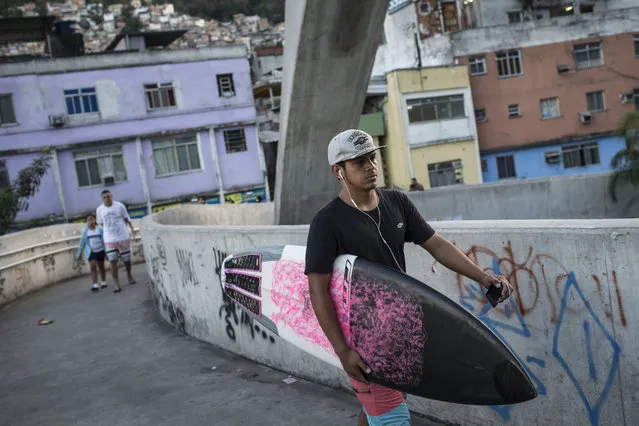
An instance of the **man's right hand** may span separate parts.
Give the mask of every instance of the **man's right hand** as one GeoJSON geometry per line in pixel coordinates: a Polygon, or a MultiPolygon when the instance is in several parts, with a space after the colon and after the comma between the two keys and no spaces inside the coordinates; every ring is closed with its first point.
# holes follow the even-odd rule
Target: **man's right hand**
{"type": "Polygon", "coordinates": [[[363,362],[359,354],[355,350],[347,348],[337,353],[337,354],[344,369],[350,377],[356,380],[361,382],[368,383],[368,381],[361,372],[363,371],[367,374],[371,372],[370,368],[363,362]]]}

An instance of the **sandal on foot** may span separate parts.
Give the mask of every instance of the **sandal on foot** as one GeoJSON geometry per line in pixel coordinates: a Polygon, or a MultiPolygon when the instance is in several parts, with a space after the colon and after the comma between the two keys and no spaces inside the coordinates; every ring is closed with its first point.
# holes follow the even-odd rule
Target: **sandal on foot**
{"type": "Polygon", "coordinates": [[[112,292],[117,293],[118,293],[122,291],[122,290],[121,288],[117,288],[112,292]]]}

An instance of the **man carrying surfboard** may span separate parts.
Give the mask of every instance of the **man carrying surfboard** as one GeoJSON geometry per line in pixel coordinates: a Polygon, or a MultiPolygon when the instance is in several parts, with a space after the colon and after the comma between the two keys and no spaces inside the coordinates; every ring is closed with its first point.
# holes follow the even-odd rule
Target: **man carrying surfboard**
{"type": "Polygon", "coordinates": [[[340,329],[334,305],[329,296],[329,286],[335,258],[344,254],[356,255],[405,273],[404,243],[410,242],[420,245],[444,266],[479,283],[486,288],[495,287],[501,290],[496,303],[500,303],[509,297],[512,287],[505,277],[487,273],[475,264],[458,248],[435,232],[421,216],[406,194],[400,191],[377,188],[378,171],[376,157],[377,151],[385,146],[376,147],[371,136],[361,130],[349,129],[338,134],[330,142],[328,148],[328,160],[332,172],[342,185],[339,195],[317,212],[311,224],[307,242],[305,272],[308,277],[311,302],[320,326],[332,345],[348,375],[363,409],[359,418],[359,425],[410,425],[410,416],[403,393],[368,381],[364,375],[371,371],[356,351],[348,346],[340,329]]]}

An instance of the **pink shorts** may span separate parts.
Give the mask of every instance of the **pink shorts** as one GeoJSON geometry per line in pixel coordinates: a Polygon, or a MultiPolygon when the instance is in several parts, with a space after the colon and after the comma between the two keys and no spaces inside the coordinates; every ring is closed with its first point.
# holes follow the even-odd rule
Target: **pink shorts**
{"type": "Polygon", "coordinates": [[[124,240],[124,241],[105,243],[106,253],[107,257],[109,261],[115,261],[119,257],[122,261],[127,262],[131,260],[131,240],[124,240]]]}
{"type": "MultiPolygon", "coordinates": [[[[349,379],[356,393],[358,399],[362,405],[369,419],[369,424],[372,417],[376,417],[385,415],[405,404],[405,396],[402,392],[382,386],[373,382],[365,383],[354,380],[349,375],[349,379]]],[[[408,409],[406,408],[406,413],[408,416],[408,409]]]]}

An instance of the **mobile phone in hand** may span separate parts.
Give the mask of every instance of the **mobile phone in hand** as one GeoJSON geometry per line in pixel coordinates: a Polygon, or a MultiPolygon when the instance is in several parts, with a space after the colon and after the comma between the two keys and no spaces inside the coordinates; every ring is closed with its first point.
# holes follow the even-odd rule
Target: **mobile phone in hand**
{"type": "Polygon", "coordinates": [[[498,302],[498,301],[501,296],[502,289],[492,284],[486,293],[486,296],[489,301],[493,307],[497,306],[498,302]]]}

